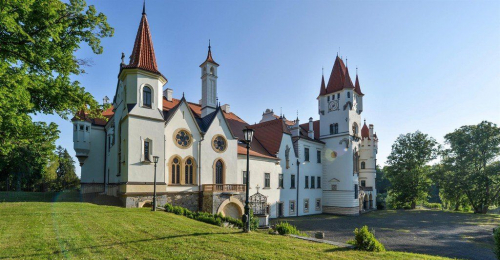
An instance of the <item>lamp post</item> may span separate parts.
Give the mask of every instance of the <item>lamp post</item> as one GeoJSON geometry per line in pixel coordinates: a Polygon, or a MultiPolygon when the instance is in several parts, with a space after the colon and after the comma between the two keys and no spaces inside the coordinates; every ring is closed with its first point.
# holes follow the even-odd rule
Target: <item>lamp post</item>
{"type": "Polygon", "coordinates": [[[244,211],[245,209],[245,215],[243,216],[244,228],[244,232],[248,233],[249,231],[250,233],[250,216],[249,195],[250,179],[249,168],[249,153],[250,145],[252,141],[254,130],[252,129],[247,129],[247,128],[243,130],[244,136],[244,143],[246,144],[247,152],[246,179],[246,195],[245,206],[244,211]]]}
{"type": "Polygon", "coordinates": [[[157,204],[156,201],[156,169],[159,158],[158,156],[153,156],[154,162],[154,185],[153,202],[153,206],[152,211],[156,211],[157,204]]]}

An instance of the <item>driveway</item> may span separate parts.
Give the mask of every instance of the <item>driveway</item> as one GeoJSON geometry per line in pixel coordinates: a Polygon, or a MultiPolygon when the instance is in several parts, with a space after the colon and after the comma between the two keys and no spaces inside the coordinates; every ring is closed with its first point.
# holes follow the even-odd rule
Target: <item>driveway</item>
{"type": "Polygon", "coordinates": [[[500,215],[493,214],[483,215],[468,213],[449,212],[430,210],[383,210],[371,212],[357,217],[351,217],[327,215],[320,215],[272,220],[271,222],[286,221],[296,226],[299,230],[304,231],[313,236],[316,231],[325,231],[325,239],[340,242],[345,242],[354,237],[353,232],[355,228],[365,225],[374,230],[377,238],[389,250],[419,253],[465,259],[496,260],[493,250],[493,240],[492,229],[500,224],[500,215]]]}

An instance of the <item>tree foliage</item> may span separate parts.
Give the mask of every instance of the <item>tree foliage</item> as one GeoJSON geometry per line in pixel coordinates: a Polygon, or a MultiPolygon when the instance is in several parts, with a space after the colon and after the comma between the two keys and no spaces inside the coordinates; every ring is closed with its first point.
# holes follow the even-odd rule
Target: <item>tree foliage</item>
{"type": "Polygon", "coordinates": [[[392,146],[392,150],[387,161],[386,173],[391,185],[389,193],[397,207],[409,206],[414,209],[418,201],[426,199],[428,194],[429,188],[431,184],[430,173],[430,168],[427,164],[431,161],[437,158],[439,147],[438,143],[431,137],[418,131],[404,135],[400,135],[392,146]]]}
{"type": "Polygon", "coordinates": [[[105,15],[97,12],[94,6],[87,6],[84,0],[70,0],[68,4],[57,0],[25,0],[21,1],[0,1],[0,137],[0,180],[9,180],[9,184],[21,175],[28,186],[36,185],[25,175],[44,174],[42,169],[49,160],[47,151],[53,151],[58,132],[56,124],[34,123],[30,115],[39,113],[59,115],[65,119],[79,110],[86,110],[93,116],[98,117],[100,108],[97,102],[77,81],[72,80],[71,76],[78,75],[85,72],[84,67],[89,64],[89,60],[79,59],[74,54],[83,44],[87,44],[96,55],[103,51],[100,38],[112,36],[114,30],[108,25],[105,15]],[[30,161],[30,165],[23,165],[30,161]]]}
{"type": "Polygon", "coordinates": [[[484,121],[477,125],[470,125],[464,126],[445,136],[445,141],[449,148],[444,151],[443,167],[447,172],[445,176],[450,184],[445,194],[453,194],[453,189],[457,189],[465,195],[468,202],[473,208],[475,213],[487,213],[488,207],[497,202],[500,194],[500,163],[497,158],[500,154],[500,129],[497,125],[486,121],[484,121]]]}

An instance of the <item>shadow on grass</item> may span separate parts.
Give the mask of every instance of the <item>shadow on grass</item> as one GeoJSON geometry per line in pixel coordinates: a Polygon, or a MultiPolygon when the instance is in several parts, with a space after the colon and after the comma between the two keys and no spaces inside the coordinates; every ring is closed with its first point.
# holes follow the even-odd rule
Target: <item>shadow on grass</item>
{"type": "Polygon", "coordinates": [[[353,251],[357,249],[350,248],[340,247],[335,247],[337,248],[333,248],[324,250],[324,252],[330,253],[331,252],[340,252],[353,251]]]}
{"type": "Polygon", "coordinates": [[[82,250],[87,249],[93,249],[111,247],[123,245],[127,245],[137,243],[166,240],[184,237],[192,237],[212,235],[226,234],[228,233],[192,233],[194,234],[178,235],[146,239],[132,240],[130,241],[105,244],[90,246],[75,248],[59,250],[55,250],[51,252],[47,253],[33,254],[23,254],[14,256],[10,256],[0,257],[0,259],[22,259],[31,257],[50,258],[57,254],[64,254],[70,252],[82,250]]]}

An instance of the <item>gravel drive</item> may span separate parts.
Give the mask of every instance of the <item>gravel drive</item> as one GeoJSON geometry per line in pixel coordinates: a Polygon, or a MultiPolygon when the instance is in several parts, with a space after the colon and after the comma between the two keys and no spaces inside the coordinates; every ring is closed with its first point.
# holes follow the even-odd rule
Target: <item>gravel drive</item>
{"type": "Polygon", "coordinates": [[[371,212],[357,217],[351,217],[327,215],[318,215],[274,220],[271,222],[286,221],[297,226],[299,230],[304,231],[314,236],[314,232],[321,231],[325,232],[325,239],[338,242],[345,242],[353,237],[354,228],[365,225],[374,230],[377,238],[383,243],[388,250],[411,252],[465,259],[496,260],[493,250],[493,240],[492,229],[500,224],[500,215],[494,214],[480,215],[469,213],[447,212],[432,210],[384,210],[371,212]]]}

